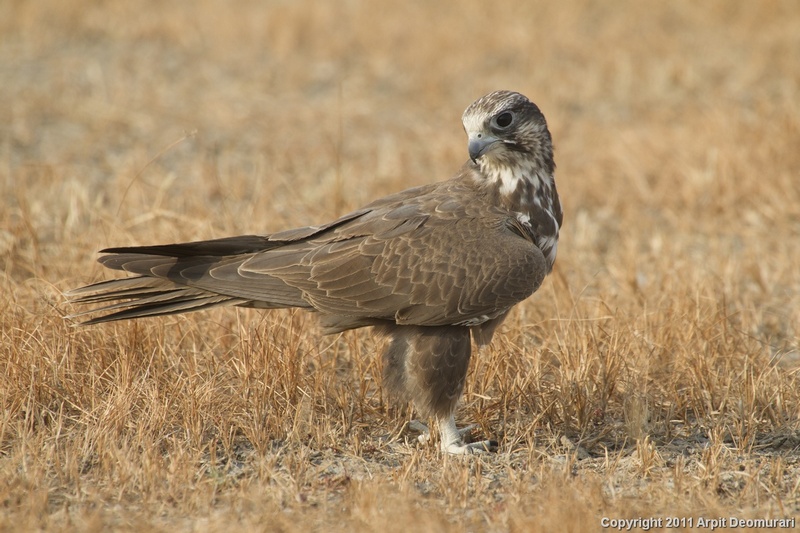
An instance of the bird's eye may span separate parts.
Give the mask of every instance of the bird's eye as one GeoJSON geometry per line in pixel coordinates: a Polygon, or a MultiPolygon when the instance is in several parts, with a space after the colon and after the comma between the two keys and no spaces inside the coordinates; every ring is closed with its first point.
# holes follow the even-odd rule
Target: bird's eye
{"type": "Polygon", "coordinates": [[[501,129],[504,129],[511,125],[512,121],[513,123],[514,115],[510,112],[506,111],[498,115],[494,118],[494,122],[497,127],[501,129]]]}

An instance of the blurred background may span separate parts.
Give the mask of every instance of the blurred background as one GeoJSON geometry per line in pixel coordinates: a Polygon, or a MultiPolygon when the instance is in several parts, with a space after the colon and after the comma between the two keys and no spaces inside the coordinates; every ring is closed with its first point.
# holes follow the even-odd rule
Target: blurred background
{"type": "Polygon", "coordinates": [[[18,282],[33,276],[54,281],[75,275],[71,264],[80,264],[81,282],[98,274],[93,251],[111,244],[179,241],[239,233],[260,233],[327,220],[385,193],[449,177],[467,157],[460,118],[463,109],[481,94],[504,87],[525,93],[543,109],[555,139],[558,183],[566,213],[558,266],[577,290],[600,290],[607,298],[631,288],[650,299],[669,280],[688,287],[711,280],[736,294],[743,291],[768,308],[780,307],[764,324],[789,339],[798,314],[798,253],[792,241],[800,234],[800,88],[800,10],[793,1],[627,2],[384,2],[242,1],[154,2],[12,1],[0,5],[0,160],[0,187],[6,207],[0,215],[0,244],[7,272],[18,282]]]}
{"type": "Polygon", "coordinates": [[[769,463],[770,478],[735,453],[789,430],[798,443],[800,336],[800,5],[795,0],[429,1],[3,0],[0,5],[0,352],[3,417],[0,421],[0,474],[8,483],[3,501],[24,501],[31,486],[41,496],[27,509],[31,524],[69,504],[105,501],[112,516],[118,501],[150,501],[140,517],[150,528],[168,500],[190,517],[228,496],[234,510],[245,492],[258,509],[309,509],[304,498],[325,500],[340,487],[313,469],[304,446],[354,458],[347,468],[373,468],[348,495],[366,510],[383,486],[386,501],[421,502],[444,513],[441,523],[521,529],[575,527],[601,511],[634,512],[621,493],[644,499],[636,512],[750,509],[799,509],[795,458],[769,463]],[[474,99],[497,88],[521,91],[539,105],[549,123],[556,147],[556,178],[565,213],[556,269],[541,291],[512,314],[490,352],[475,360],[463,408],[489,432],[504,431],[504,453],[476,470],[441,470],[436,452],[416,455],[394,449],[397,416],[385,413],[369,332],[321,342],[312,325],[295,327],[296,315],[225,311],[86,329],[68,327],[64,290],[109,276],[95,261],[99,249],[109,246],[174,242],[277,230],[323,222],[387,193],[450,177],[468,157],[460,115],[474,99]],[[216,478],[200,469],[219,442],[209,435],[227,435],[228,466],[242,441],[272,464],[216,478]],[[563,434],[609,447],[588,447],[581,473],[599,484],[572,483],[569,464],[547,484],[547,466],[565,456],[563,434]],[[286,344],[303,357],[275,370],[248,351],[270,353],[287,323],[286,344]],[[294,387],[284,369],[314,393],[311,406],[299,407],[269,387],[294,387]],[[300,455],[275,459],[269,446],[298,427],[312,428],[292,442],[300,455]],[[600,456],[611,448],[635,464],[622,483],[600,456]],[[481,514],[461,519],[461,503],[480,500],[481,514]],[[315,371],[344,361],[353,366],[338,374],[315,371]],[[359,408],[345,424],[339,406],[359,408]]]}

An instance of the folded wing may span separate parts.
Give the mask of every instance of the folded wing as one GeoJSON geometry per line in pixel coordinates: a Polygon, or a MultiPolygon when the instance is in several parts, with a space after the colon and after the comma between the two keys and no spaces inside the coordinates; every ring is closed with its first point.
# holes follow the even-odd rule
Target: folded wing
{"type": "Polygon", "coordinates": [[[312,309],[323,314],[323,323],[331,332],[385,322],[420,326],[477,325],[504,314],[511,307],[529,296],[540,284],[547,270],[541,250],[515,226],[517,222],[498,210],[487,209],[464,184],[452,180],[390,196],[326,225],[306,227],[266,236],[245,236],[172,245],[108,249],[99,262],[110,268],[133,273],[135,277],[101,282],[69,293],[76,303],[107,304],[88,313],[110,313],[91,319],[89,323],[177,313],[228,305],[268,308],[297,307],[312,309]]]}

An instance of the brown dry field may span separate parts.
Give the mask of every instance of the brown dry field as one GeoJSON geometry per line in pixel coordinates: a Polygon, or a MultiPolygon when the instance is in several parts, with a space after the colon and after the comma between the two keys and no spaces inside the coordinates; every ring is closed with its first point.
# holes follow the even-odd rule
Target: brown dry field
{"type": "Polygon", "coordinates": [[[573,531],[600,530],[602,517],[687,519],[800,517],[800,6],[794,1],[749,1],[381,2],[7,0],[0,3],[0,307],[0,530],[165,531],[573,531]],[[407,426],[414,412],[387,399],[381,382],[380,341],[367,330],[323,338],[312,314],[228,309],[84,328],[76,327],[63,291],[113,275],[96,264],[97,250],[114,245],[163,243],[272,231],[328,220],[386,193],[449,177],[468,157],[459,115],[474,98],[498,88],[518,89],[540,104],[556,141],[557,181],[566,213],[556,269],[539,292],[515,309],[489,349],[474,356],[458,421],[478,423],[475,433],[500,439],[500,453],[468,458],[443,457],[435,444],[419,444],[407,426]]]}

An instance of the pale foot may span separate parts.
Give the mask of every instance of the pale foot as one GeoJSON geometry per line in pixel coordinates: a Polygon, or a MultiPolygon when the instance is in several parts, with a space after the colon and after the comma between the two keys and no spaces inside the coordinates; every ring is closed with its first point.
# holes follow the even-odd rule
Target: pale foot
{"type": "MultiPolygon", "coordinates": [[[[485,453],[497,451],[498,447],[497,441],[491,440],[486,440],[469,443],[464,443],[464,437],[470,433],[477,426],[473,424],[460,429],[456,427],[454,416],[440,419],[438,423],[441,437],[440,447],[443,452],[454,455],[464,455],[485,453]]],[[[409,429],[421,433],[417,438],[419,442],[424,444],[430,441],[431,437],[430,430],[426,424],[417,420],[411,420],[408,425],[409,429]]]]}

